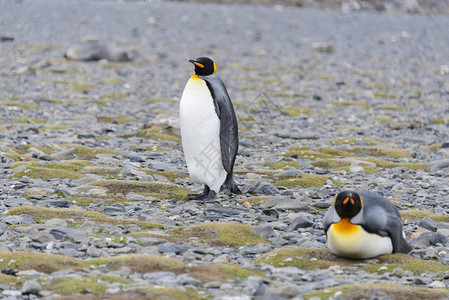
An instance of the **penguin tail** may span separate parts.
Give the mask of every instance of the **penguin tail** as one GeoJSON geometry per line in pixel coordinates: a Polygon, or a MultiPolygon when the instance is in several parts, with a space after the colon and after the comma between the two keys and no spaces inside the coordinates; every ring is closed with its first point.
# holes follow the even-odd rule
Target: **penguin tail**
{"type": "Polygon", "coordinates": [[[221,187],[221,190],[229,189],[232,193],[237,194],[241,194],[241,192],[237,185],[236,184],[233,178],[233,173],[231,172],[232,173],[228,173],[226,178],[225,181],[221,187]]]}

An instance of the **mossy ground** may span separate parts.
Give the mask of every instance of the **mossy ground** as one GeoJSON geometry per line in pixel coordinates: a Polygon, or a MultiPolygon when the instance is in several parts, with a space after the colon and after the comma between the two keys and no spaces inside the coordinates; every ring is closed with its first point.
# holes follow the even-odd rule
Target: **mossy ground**
{"type": "Polygon", "coordinates": [[[156,125],[150,126],[152,127],[142,129],[136,133],[123,135],[122,135],[118,137],[124,138],[137,137],[152,140],[162,140],[179,142],[181,141],[181,137],[173,131],[173,128],[169,127],[163,127],[156,125]]]}
{"type": "MultiPolygon", "coordinates": [[[[301,174],[294,177],[296,178],[291,178],[280,180],[275,184],[282,186],[289,188],[294,187],[310,188],[308,187],[322,187],[330,178],[324,175],[308,174],[301,174]]],[[[334,185],[340,185],[344,183],[335,180],[331,180],[334,185]]]]}
{"type": "Polygon", "coordinates": [[[446,289],[438,289],[420,288],[415,286],[396,284],[386,282],[388,283],[362,284],[344,285],[311,292],[303,295],[305,299],[309,299],[315,297],[322,299],[336,298],[341,299],[370,299],[374,297],[380,297],[378,298],[386,297],[399,300],[418,299],[434,300],[443,299],[449,297],[449,291],[446,289]]]}
{"type": "Polygon", "coordinates": [[[358,264],[357,268],[370,273],[378,272],[379,273],[392,272],[396,267],[400,267],[405,270],[409,270],[415,274],[419,274],[427,272],[442,273],[447,271],[447,266],[436,262],[421,260],[405,254],[397,254],[383,255],[376,258],[376,263],[368,263],[362,267],[360,264],[365,262],[362,260],[352,260],[338,257],[329,252],[329,250],[325,249],[299,248],[283,248],[265,254],[254,261],[257,263],[266,263],[278,267],[294,266],[301,269],[311,270],[316,269],[324,269],[334,265],[338,265],[342,267],[350,267],[358,264]]]}
{"type": "Polygon", "coordinates": [[[121,225],[125,227],[138,226],[144,229],[162,228],[162,225],[157,223],[143,221],[128,219],[122,220],[115,218],[111,218],[104,214],[97,212],[73,209],[64,209],[48,208],[33,206],[22,206],[20,207],[13,208],[6,213],[9,215],[29,215],[37,223],[42,223],[50,219],[57,218],[65,220],[66,219],[70,219],[74,221],[75,226],[80,225],[88,220],[97,223],[109,223],[115,225],[121,225]]]}
{"type": "Polygon", "coordinates": [[[125,116],[117,115],[119,116],[113,116],[104,115],[100,116],[97,116],[97,120],[98,122],[109,123],[118,123],[122,124],[130,122],[140,122],[137,119],[125,116]]]}
{"type": "Polygon", "coordinates": [[[234,222],[218,222],[214,223],[201,223],[191,227],[175,228],[167,231],[170,235],[170,237],[179,240],[189,241],[192,237],[203,243],[208,243],[225,246],[236,246],[255,245],[261,243],[266,243],[267,241],[251,231],[250,226],[234,222]]]}
{"type": "Polygon", "coordinates": [[[108,190],[108,194],[116,195],[119,194],[125,195],[130,192],[134,192],[146,196],[155,197],[159,199],[168,199],[173,198],[179,200],[186,200],[188,195],[191,191],[179,185],[174,184],[170,183],[160,182],[145,182],[133,181],[111,180],[107,180],[103,181],[99,181],[89,184],[95,186],[99,186],[104,187],[108,190]]]}
{"type": "Polygon", "coordinates": [[[14,177],[19,178],[25,176],[36,179],[40,178],[45,181],[49,179],[56,178],[63,178],[67,179],[72,180],[78,179],[84,177],[85,175],[75,171],[70,171],[70,170],[50,168],[30,166],[30,167],[23,171],[18,172],[14,174],[14,177]]]}
{"type": "MultiPolygon", "coordinates": [[[[238,265],[212,265],[190,266],[177,260],[159,255],[122,255],[114,257],[96,258],[84,260],[60,255],[20,251],[0,253],[0,269],[11,268],[15,270],[35,270],[39,272],[48,274],[58,270],[67,269],[78,271],[89,269],[106,268],[111,271],[119,270],[124,266],[130,268],[131,272],[147,273],[152,272],[172,272],[176,274],[187,274],[203,282],[218,281],[224,282],[238,278],[243,280],[251,276],[265,277],[263,272],[242,267],[238,265]]],[[[120,287],[125,287],[131,282],[121,277],[110,275],[99,275],[95,276],[87,276],[80,280],[69,278],[58,279],[47,286],[50,290],[63,295],[70,295],[88,290],[97,295],[104,294],[110,283],[120,287]]],[[[171,292],[174,299],[199,299],[198,294],[192,290],[183,291],[172,288],[162,288],[145,286],[141,288],[161,296],[171,292]]],[[[4,283],[20,286],[26,279],[18,279],[17,277],[0,274],[0,279],[4,283]]]]}

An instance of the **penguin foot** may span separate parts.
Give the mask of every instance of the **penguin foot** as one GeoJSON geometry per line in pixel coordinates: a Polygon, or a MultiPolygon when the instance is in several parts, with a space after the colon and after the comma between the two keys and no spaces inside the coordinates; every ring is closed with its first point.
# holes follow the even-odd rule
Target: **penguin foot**
{"type": "Polygon", "coordinates": [[[188,194],[187,196],[189,200],[200,200],[206,197],[210,194],[211,190],[210,189],[206,184],[203,191],[204,192],[197,194],[188,194]]]}
{"type": "Polygon", "coordinates": [[[197,199],[199,203],[207,203],[214,202],[216,197],[216,192],[212,190],[210,190],[208,194],[203,197],[199,199],[197,199]]]}

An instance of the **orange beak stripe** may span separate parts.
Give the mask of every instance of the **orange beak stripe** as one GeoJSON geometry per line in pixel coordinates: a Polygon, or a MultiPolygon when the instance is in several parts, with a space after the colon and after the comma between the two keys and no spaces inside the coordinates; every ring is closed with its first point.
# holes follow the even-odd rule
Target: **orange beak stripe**
{"type": "Polygon", "coordinates": [[[353,206],[355,203],[354,199],[352,198],[350,198],[350,201],[353,206]]]}
{"type": "Polygon", "coordinates": [[[196,62],[193,62],[193,64],[201,68],[204,68],[204,65],[200,63],[196,62]]]}
{"type": "Polygon", "coordinates": [[[348,200],[349,202],[349,197],[346,197],[343,201],[343,205],[347,204],[348,200]]]}

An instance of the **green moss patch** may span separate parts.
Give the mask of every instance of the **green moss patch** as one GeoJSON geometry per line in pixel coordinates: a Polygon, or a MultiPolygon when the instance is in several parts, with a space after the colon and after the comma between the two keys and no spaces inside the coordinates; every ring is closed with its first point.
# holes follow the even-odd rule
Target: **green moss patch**
{"type": "Polygon", "coordinates": [[[143,129],[136,133],[132,134],[120,135],[119,137],[123,138],[138,137],[146,139],[172,141],[179,142],[181,141],[181,137],[177,134],[173,132],[173,128],[171,127],[164,127],[156,125],[154,125],[149,128],[147,128],[143,129]]]}
{"type": "Polygon", "coordinates": [[[2,102],[1,104],[0,102],[0,106],[14,106],[19,107],[26,110],[29,109],[39,109],[41,108],[37,105],[33,104],[29,104],[18,102],[2,102]]]}
{"type": "MultiPolygon", "coordinates": [[[[121,153],[114,151],[98,148],[90,148],[82,146],[75,146],[76,148],[74,152],[73,151],[73,155],[79,158],[85,158],[87,159],[94,158],[99,154],[105,154],[120,155],[121,153]]],[[[72,145],[64,145],[62,146],[75,147],[72,145]]]]}
{"type": "Polygon", "coordinates": [[[375,163],[377,167],[385,169],[390,168],[401,167],[415,170],[419,170],[428,169],[427,164],[423,163],[400,163],[383,160],[372,158],[367,158],[366,161],[370,162],[375,163]]]}
{"type": "MultiPolygon", "coordinates": [[[[160,299],[165,296],[170,298],[168,299],[185,300],[197,300],[204,299],[204,297],[201,297],[195,290],[191,289],[182,290],[174,288],[162,287],[157,286],[159,287],[152,287],[145,289],[155,294],[156,299],[160,299]]],[[[149,299],[146,297],[144,297],[144,299],[149,299]]]]}
{"type": "Polygon", "coordinates": [[[37,178],[41,178],[42,180],[46,180],[54,178],[63,178],[71,180],[78,179],[84,177],[85,175],[78,172],[63,169],[59,169],[40,167],[30,166],[29,168],[23,171],[18,172],[14,174],[14,177],[19,178],[25,176],[36,179],[37,178]]]}
{"type": "MultiPolygon", "coordinates": [[[[295,187],[301,187],[305,188],[312,187],[322,187],[330,178],[324,175],[306,174],[300,174],[302,175],[297,175],[297,177],[278,181],[277,185],[283,186],[288,188],[295,187]]],[[[338,185],[344,184],[342,182],[331,180],[333,184],[338,185]]]]}
{"type": "Polygon", "coordinates": [[[104,123],[118,123],[122,124],[130,122],[140,122],[137,119],[124,116],[109,116],[105,115],[103,116],[97,116],[97,122],[104,123]]]}
{"type": "Polygon", "coordinates": [[[361,107],[366,109],[370,108],[370,104],[365,102],[361,102],[346,100],[348,101],[342,100],[344,101],[338,101],[332,102],[333,105],[344,106],[356,106],[361,107]]]}
{"type": "Polygon", "coordinates": [[[385,110],[392,110],[399,111],[404,109],[404,108],[400,106],[388,105],[379,105],[375,107],[376,109],[385,110]]]}
{"type": "Polygon", "coordinates": [[[70,278],[61,278],[54,281],[49,287],[55,292],[62,295],[68,295],[77,294],[85,292],[96,294],[104,294],[109,285],[98,283],[95,277],[84,277],[83,280],[74,279],[70,278]]]}
{"type": "Polygon", "coordinates": [[[435,289],[421,288],[409,285],[403,285],[386,282],[381,283],[371,284],[362,284],[344,285],[336,287],[328,288],[321,290],[308,293],[303,295],[307,300],[313,297],[317,297],[321,299],[335,298],[344,299],[369,299],[374,296],[380,298],[387,297],[400,300],[415,299],[422,299],[437,300],[449,297],[449,293],[447,289],[435,289]]]}
{"type": "Polygon", "coordinates": [[[415,210],[405,210],[401,212],[402,219],[405,219],[409,221],[414,221],[422,219],[423,217],[427,217],[437,222],[440,222],[449,223],[449,216],[445,215],[440,215],[425,211],[415,210]]]}
{"type": "Polygon", "coordinates": [[[297,107],[288,107],[282,109],[282,113],[288,116],[294,117],[299,116],[305,114],[310,114],[311,110],[310,109],[306,109],[297,107]]]}
{"type": "Polygon", "coordinates": [[[187,174],[174,172],[172,171],[159,171],[147,169],[140,169],[138,170],[144,172],[148,175],[159,175],[163,176],[169,180],[172,181],[177,178],[183,178],[181,179],[187,178],[190,176],[187,174]]]}
{"type": "Polygon", "coordinates": [[[42,118],[15,118],[14,117],[13,122],[22,123],[35,123],[42,124],[47,122],[47,120],[42,118]]]}
{"type": "Polygon", "coordinates": [[[438,117],[433,117],[432,120],[433,123],[439,125],[444,125],[447,121],[448,120],[438,117]]]}
{"type": "Polygon", "coordinates": [[[254,261],[257,263],[266,263],[278,267],[293,266],[302,269],[310,270],[315,269],[326,269],[333,265],[338,265],[342,267],[352,267],[356,266],[361,270],[371,273],[377,272],[380,273],[391,272],[397,267],[413,272],[415,274],[419,274],[427,272],[442,273],[447,271],[447,266],[436,262],[421,260],[405,254],[393,254],[376,257],[377,262],[364,265],[360,265],[365,260],[352,260],[338,257],[332,254],[326,249],[298,248],[283,248],[265,254],[254,261]]]}
{"type": "Polygon", "coordinates": [[[292,146],[285,154],[286,157],[290,157],[294,155],[300,158],[312,160],[315,160],[319,158],[323,158],[326,159],[334,157],[333,155],[328,154],[318,151],[313,151],[308,149],[310,148],[306,147],[292,146]]]}
{"type": "Polygon", "coordinates": [[[255,245],[261,243],[266,243],[267,241],[251,231],[250,226],[234,222],[218,222],[214,223],[202,223],[191,227],[175,228],[167,231],[173,239],[189,241],[192,237],[204,243],[209,243],[217,245],[230,246],[234,246],[255,245]]]}
{"type": "Polygon", "coordinates": [[[105,177],[108,179],[113,179],[119,176],[119,174],[122,169],[121,167],[91,167],[83,170],[84,175],[85,174],[92,174],[105,177]]]}
{"type": "Polygon", "coordinates": [[[144,229],[163,228],[161,224],[150,222],[135,220],[131,219],[121,220],[117,218],[111,218],[104,214],[97,212],[73,209],[66,209],[48,208],[32,206],[23,206],[19,207],[13,208],[6,213],[9,215],[22,215],[24,214],[30,216],[36,223],[42,223],[47,220],[55,218],[64,219],[73,219],[75,226],[83,223],[88,220],[98,223],[109,223],[115,225],[121,225],[126,227],[131,226],[138,226],[144,229]]]}
{"type": "Polygon", "coordinates": [[[170,183],[160,182],[145,182],[133,181],[111,180],[104,181],[99,181],[89,184],[95,186],[101,186],[107,188],[109,194],[121,194],[125,195],[130,192],[134,192],[142,195],[147,196],[155,197],[161,199],[167,199],[174,198],[178,200],[186,200],[190,191],[182,186],[170,183]]]}
{"type": "Polygon", "coordinates": [[[299,163],[296,161],[280,161],[273,163],[269,162],[265,162],[265,165],[271,167],[278,169],[281,169],[288,166],[289,167],[299,168],[301,167],[299,163]]]}

